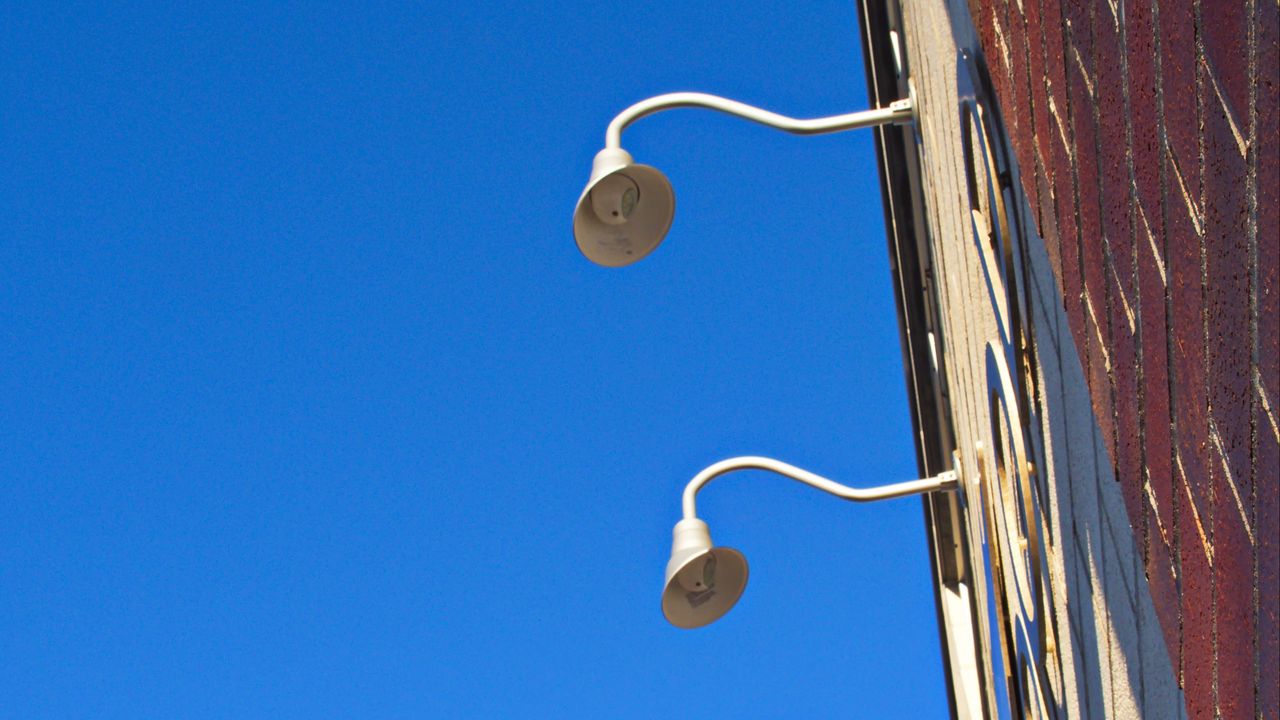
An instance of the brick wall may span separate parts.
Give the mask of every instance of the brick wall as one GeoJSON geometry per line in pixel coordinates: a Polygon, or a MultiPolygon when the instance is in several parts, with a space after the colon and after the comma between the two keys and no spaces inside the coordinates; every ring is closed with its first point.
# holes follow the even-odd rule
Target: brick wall
{"type": "Polygon", "coordinates": [[[1146,568],[1154,604],[1191,717],[1277,718],[1280,552],[1280,458],[1277,413],[1280,390],[1277,268],[1280,243],[1280,127],[1280,9],[1270,0],[1206,3],[1105,0],[968,0],[1020,166],[1022,180],[1056,276],[1099,424],[1146,568]]]}

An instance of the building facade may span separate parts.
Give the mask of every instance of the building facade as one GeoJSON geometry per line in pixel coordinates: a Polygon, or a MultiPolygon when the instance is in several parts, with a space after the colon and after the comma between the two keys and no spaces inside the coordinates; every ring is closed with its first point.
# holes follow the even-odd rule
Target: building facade
{"type": "Polygon", "coordinates": [[[913,96],[918,122],[877,131],[879,166],[921,472],[931,475],[954,464],[962,471],[964,493],[926,499],[942,644],[955,717],[1277,717],[1277,538],[1280,534],[1277,309],[1280,70],[1277,4],[1253,1],[1224,4],[1040,0],[929,0],[863,2],[860,6],[869,91],[875,105],[913,96]]]}

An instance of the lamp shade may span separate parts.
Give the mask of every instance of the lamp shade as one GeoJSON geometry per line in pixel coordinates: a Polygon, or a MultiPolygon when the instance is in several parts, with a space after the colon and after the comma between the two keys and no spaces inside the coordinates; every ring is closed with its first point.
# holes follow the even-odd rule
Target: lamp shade
{"type": "Polygon", "coordinates": [[[607,267],[619,267],[631,264],[645,257],[659,245],[670,228],[674,215],[674,195],[668,179],[654,167],[634,163],[629,153],[619,148],[607,148],[598,153],[593,163],[592,175],[576,206],[573,223],[574,234],[579,249],[591,261],[607,267]]]}
{"type": "Polygon", "coordinates": [[[735,549],[723,547],[712,547],[708,529],[704,522],[695,518],[687,518],[677,523],[674,532],[672,555],[666,570],[666,579],[662,596],[662,609],[665,617],[671,624],[681,628],[690,629],[710,624],[724,615],[735,605],[745,589],[748,578],[748,566],[744,556],[735,549]]]}

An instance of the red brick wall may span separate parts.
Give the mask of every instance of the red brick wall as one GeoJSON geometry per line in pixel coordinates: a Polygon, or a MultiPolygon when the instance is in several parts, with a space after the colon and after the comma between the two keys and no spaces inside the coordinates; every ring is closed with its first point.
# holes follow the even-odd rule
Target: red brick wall
{"type": "Polygon", "coordinates": [[[1280,474],[1276,412],[1280,394],[1278,295],[1280,98],[1280,19],[1275,1],[969,0],[1020,167],[1021,177],[1056,272],[1097,415],[1145,562],[1153,599],[1191,717],[1278,718],[1278,657],[1280,474]]]}

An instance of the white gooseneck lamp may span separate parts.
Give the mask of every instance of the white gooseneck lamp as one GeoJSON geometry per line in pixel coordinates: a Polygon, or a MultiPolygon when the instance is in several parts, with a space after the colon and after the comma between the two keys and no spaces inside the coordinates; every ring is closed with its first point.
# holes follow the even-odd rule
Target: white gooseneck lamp
{"type": "Polygon", "coordinates": [[[683,628],[695,628],[714,622],[730,610],[744,591],[748,577],[748,568],[744,555],[731,548],[713,546],[706,523],[696,516],[696,494],[710,480],[730,472],[746,469],[766,470],[806,484],[848,501],[865,502],[933,492],[954,490],[959,484],[957,472],[947,471],[932,477],[866,489],[853,488],[786,463],[765,457],[746,456],[723,460],[702,470],[687,485],[683,494],[683,518],[674,526],[671,558],[667,565],[662,601],[663,614],[671,624],[683,628]]]}
{"type": "MultiPolygon", "coordinates": [[[[915,108],[911,99],[896,100],[889,107],[808,120],[795,119],[721,97],[699,93],[683,92],[660,95],[634,104],[615,117],[607,129],[605,147],[595,156],[590,179],[577,203],[572,224],[578,248],[589,260],[607,267],[623,267],[644,258],[658,246],[670,229],[675,209],[674,193],[665,175],[654,167],[634,163],[632,156],[621,147],[621,131],[640,118],[664,110],[681,107],[700,107],[720,111],[794,134],[817,135],[893,123],[912,122],[915,108]]],[[[710,480],[735,470],[750,469],[771,471],[847,500],[863,502],[958,488],[957,472],[947,471],[936,476],[869,489],[855,489],[775,459],[747,456],[724,460],[708,467],[691,479],[683,494],[683,517],[674,528],[672,554],[667,566],[661,609],[669,622],[680,628],[697,628],[715,621],[731,609],[744,591],[749,574],[745,557],[735,549],[713,546],[707,525],[696,516],[695,494],[710,480]]]]}
{"type": "Polygon", "coordinates": [[[702,93],[681,92],[661,95],[636,103],[619,114],[607,127],[605,147],[595,156],[590,179],[578,201],[573,220],[574,234],[579,248],[592,262],[609,267],[619,267],[631,264],[645,257],[657,247],[671,226],[675,207],[674,196],[670,183],[662,172],[651,166],[634,163],[632,156],[621,147],[621,132],[640,118],[668,109],[683,107],[702,107],[741,117],[774,128],[800,135],[826,134],[893,123],[911,122],[914,118],[914,106],[910,99],[895,100],[889,107],[814,119],[795,119],[732,100],[702,93]]]}

